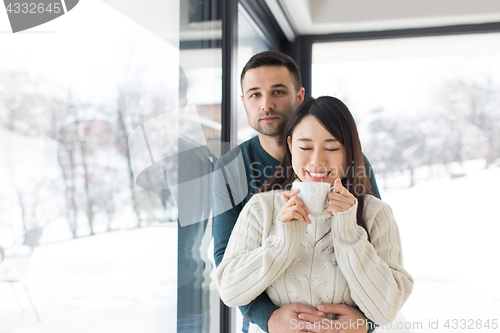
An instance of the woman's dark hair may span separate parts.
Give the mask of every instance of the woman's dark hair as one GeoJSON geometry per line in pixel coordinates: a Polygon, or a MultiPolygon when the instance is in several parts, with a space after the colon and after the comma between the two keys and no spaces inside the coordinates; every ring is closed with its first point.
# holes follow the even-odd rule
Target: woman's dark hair
{"type": "Polygon", "coordinates": [[[347,170],[344,170],[345,177],[342,181],[343,186],[358,200],[357,217],[357,223],[368,232],[363,214],[364,204],[364,194],[371,194],[371,188],[369,179],[366,173],[365,164],[357,129],[354,119],[346,105],[337,98],[328,96],[323,96],[316,99],[310,99],[302,103],[291,116],[287,123],[282,140],[286,146],[285,153],[279,167],[270,179],[265,182],[259,190],[259,192],[266,192],[277,188],[284,189],[289,189],[296,176],[292,171],[292,155],[286,143],[287,138],[292,139],[294,130],[304,117],[311,115],[315,117],[323,127],[339,141],[344,146],[346,157],[347,170]]]}
{"type": "Polygon", "coordinates": [[[289,56],[281,52],[272,50],[270,51],[266,51],[256,54],[250,58],[244,67],[241,74],[240,81],[240,85],[246,73],[249,69],[253,69],[262,67],[267,66],[283,66],[287,68],[291,75],[295,86],[295,90],[298,91],[302,86],[301,76],[300,71],[297,65],[293,59],[289,56]]]}

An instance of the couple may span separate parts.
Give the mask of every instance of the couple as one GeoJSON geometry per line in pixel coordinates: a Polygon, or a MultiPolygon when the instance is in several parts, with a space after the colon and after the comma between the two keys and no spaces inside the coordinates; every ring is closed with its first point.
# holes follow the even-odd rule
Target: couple
{"type": "MultiPolygon", "coordinates": [[[[242,313],[263,330],[271,333],[292,332],[340,332],[365,332],[374,330],[364,323],[366,319],[382,324],[393,320],[410,293],[413,285],[412,277],[402,268],[398,229],[388,206],[369,194],[378,194],[375,182],[372,187],[364,167],[366,162],[362,154],[354,121],[346,106],[339,99],[324,97],[303,103],[304,91],[301,87],[300,72],[292,59],[282,53],[272,51],[254,55],[243,69],[241,83],[244,103],[251,126],[258,131],[258,136],[239,146],[247,168],[247,179],[251,192],[242,203],[214,218],[214,245],[218,284],[222,300],[230,306],[240,306],[242,313]],[[293,181],[323,181],[335,186],[335,190],[331,193],[324,213],[312,215],[289,187],[293,181]],[[262,171],[269,166],[286,172],[278,172],[271,178],[262,171]],[[335,320],[325,327],[324,318],[335,320]],[[259,187],[261,193],[252,196],[259,187]]],[[[226,162],[224,156],[218,164],[226,162]]]]}

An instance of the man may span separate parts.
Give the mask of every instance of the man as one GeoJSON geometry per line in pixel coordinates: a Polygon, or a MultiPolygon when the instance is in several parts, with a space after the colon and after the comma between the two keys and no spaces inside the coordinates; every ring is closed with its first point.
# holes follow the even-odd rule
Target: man
{"type": "MultiPolygon", "coordinates": [[[[243,207],[264,182],[271,177],[278,166],[286,148],[281,136],[288,119],[297,107],[303,102],[305,91],[302,86],[300,72],[294,61],[285,54],[275,51],[267,51],[253,56],[244,67],[241,76],[242,98],[250,125],[258,132],[257,136],[245,142],[224,156],[216,163],[215,171],[222,169],[236,159],[234,155],[242,155],[244,165],[246,184],[241,184],[242,189],[248,187],[248,192],[242,202],[236,202],[233,208],[216,215],[214,219],[214,254],[216,265],[221,263],[232,230],[243,207]]],[[[340,323],[356,322],[366,317],[358,310],[344,305],[325,305],[320,312],[315,308],[297,303],[278,307],[273,304],[265,292],[248,305],[240,307],[242,315],[268,333],[281,333],[296,332],[298,328],[312,327],[306,323],[320,322],[324,313],[335,313],[340,323]]],[[[226,186],[227,179],[243,178],[237,176],[225,174],[225,180],[214,179],[215,209],[219,206],[220,193],[235,191],[239,186],[226,186]]],[[[368,332],[366,325],[353,326],[347,324],[343,326],[343,332],[368,332]]],[[[327,332],[319,324],[306,331],[315,332],[327,332]]],[[[374,178],[370,177],[372,181],[372,191],[380,198],[374,178]]],[[[367,160],[368,176],[372,176],[372,171],[367,160]]],[[[224,174],[231,172],[223,170],[224,174]]],[[[331,330],[332,333],[340,330],[331,330]]]]}

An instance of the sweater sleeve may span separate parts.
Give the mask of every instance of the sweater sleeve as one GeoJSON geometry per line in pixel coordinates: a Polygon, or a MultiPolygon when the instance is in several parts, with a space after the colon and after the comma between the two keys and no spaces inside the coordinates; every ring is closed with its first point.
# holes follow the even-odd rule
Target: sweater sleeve
{"type": "Polygon", "coordinates": [[[345,212],[335,214],[331,219],[332,223],[333,239],[336,258],[340,269],[348,282],[352,298],[366,316],[379,325],[387,324],[395,319],[399,311],[409,296],[413,288],[413,279],[409,273],[405,271],[402,265],[402,257],[399,231],[391,210],[389,206],[382,203],[372,213],[373,222],[369,228],[371,244],[368,240],[366,231],[356,223],[357,202],[352,208],[345,212]]]}
{"type": "MultiPolygon", "coordinates": [[[[217,269],[216,279],[221,299],[227,306],[236,306],[245,305],[249,303],[266,290],[268,286],[276,280],[286,269],[294,259],[295,255],[308,225],[297,220],[284,223],[279,221],[275,223],[276,232],[266,237],[274,219],[273,215],[274,207],[272,200],[262,200],[263,195],[255,195],[244,207],[235,225],[222,261],[217,269]]],[[[270,199],[268,195],[264,198],[270,199]]]]}
{"type": "MultiPolygon", "coordinates": [[[[231,207],[227,207],[227,201],[234,197],[230,187],[223,175],[223,172],[214,172],[214,201],[215,212],[213,221],[214,249],[214,259],[217,267],[222,260],[232,231],[243,207],[243,202],[234,206],[231,201],[231,207]]],[[[253,301],[246,305],[239,308],[243,316],[249,319],[253,323],[257,324],[261,329],[267,332],[267,324],[271,315],[278,307],[272,303],[265,291],[253,301]]],[[[222,168],[223,158],[217,162],[215,169],[218,170],[222,168]]],[[[243,187],[238,184],[232,187],[234,188],[243,187]]]]}
{"type": "MultiPolygon", "coordinates": [[[[213,229],[214,239],[214,256],[216,265],[218,266],[222,260],[231,234],[243,205],[241,204],[224,213],[214,217],[214,225],[213,229]]],[[[267,332],[267,324],[271,315],[278,307],[272,303],[267,294],[264,292],[254,300],[245,306],[240,306],[239,308],[243,316],[249,319],[253,323],[257,324],[263,331],[267,332]]]]}

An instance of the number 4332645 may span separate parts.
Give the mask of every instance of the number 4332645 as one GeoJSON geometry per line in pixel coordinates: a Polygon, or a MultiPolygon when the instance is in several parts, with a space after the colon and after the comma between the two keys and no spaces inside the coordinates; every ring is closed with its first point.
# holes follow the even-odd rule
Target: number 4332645
{"type": "Polygon", "coordinates": [[[499,325],[498,324],[498,319],[490,319],[483,321],[480,319],[448,319],[443,326],[447,329],[498,329],[499,325]]]}
{"type": "Polygon", "coordinates": [[[39,14],[48,12],[49,13],[53,13],[57,14],[61,12],[62,8],[60,3],[50,3],[46,5],[43,3],[10,3],[6,8],[8,13],[13,13],[17,14],[21,13],[26,14],[39,14]]]}

